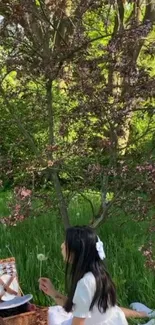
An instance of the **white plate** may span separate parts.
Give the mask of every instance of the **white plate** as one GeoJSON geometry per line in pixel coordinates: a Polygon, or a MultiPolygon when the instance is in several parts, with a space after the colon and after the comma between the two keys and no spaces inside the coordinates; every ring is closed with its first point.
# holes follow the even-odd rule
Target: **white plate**
{"type": "Polygon", "coordinates": [[[33,296],[30,294],[20,297],[19,296],[17,297],[16,297],[10,301],[7,301],[0,303],[0,310],[8,309],[13,308],[19,307],[20,306],[30,301],[31,299],[32,301],[33,296]]]}
{"type": "MultiPolygon", "coordinates": [[[[4,294],[1,299],[3,301],[9,301],[15,298],[16,296],[16,295],[8,293],[9,292],[5,292],[4,291],[3,287],[0,283],[0,296],[3,292],[5,293],[4,294]]],[[[12,282],[9,287],[11,288],[9,289],[11,289],[18,293],[19,289],[19,286],[16,278],[14,278],[12,282]]],[[[7,274],[5,274],[0,277],[2,281],[6,284],[8,283],[11,277],[11,275],[7,274]]]]}

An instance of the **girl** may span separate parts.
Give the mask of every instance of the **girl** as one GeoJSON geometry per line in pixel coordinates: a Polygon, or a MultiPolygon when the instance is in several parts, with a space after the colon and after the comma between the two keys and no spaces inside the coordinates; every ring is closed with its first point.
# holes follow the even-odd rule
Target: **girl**
{"type": "Polygon", "coordinates": [[[49,325],[120,325],[128,325],[125,316],[130,317],[147,317],[147,314],[143,312],[140,313],[125,309],[120,309],[116,304],[116,294],[115,287],[102,261],[105,257],[103,248],[103,244],[90,227],[80,227],[78,226],[67,229],[65,242],[63,243],[61,247],[63,258],[66,263],[66,274],[65,278],[66,282],[66,286],[68,293],[68,297],[64,297],[63,295],[56,291],[49,279],[43,278],[39,280],[40,289],[46,294],[52,297],[59,306],[51,307],[49,309],[49,325]]]}

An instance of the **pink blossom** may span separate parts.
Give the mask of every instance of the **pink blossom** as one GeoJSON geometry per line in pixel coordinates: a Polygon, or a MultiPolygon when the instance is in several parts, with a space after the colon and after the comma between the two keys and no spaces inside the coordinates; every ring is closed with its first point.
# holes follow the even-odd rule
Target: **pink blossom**
{"type": "Polygon", "coordinates": [[[147,256],[151,254],[150,251],[147,250],[142,253],[144,254],[142,255],[147,256]]]}
{"type": "Polygon", "coordinates": [[[21,205],[20,204],[16,204],[15,209],[16,213],[18,213],[20,211],[21,207],[21,205]]]}
{"type": "Polygon", "coordinates": [[[48,161],[48,167],[52,167],[54,163],[53,161],[49,160],[48,161]]]}
{"type": "Polygon", "coordinates": [[[18,219],[21,221],[25,219],[24,215],[20,215],[18,219]]]}
{"type": "Polygon", "coordinates": [[[136,169],[136,170],[140,172],[141,170],[142,172],[142,167],[141,166],[137,166],[136,169]]]}
{"type": "Polygon", "coordinates": [[[25,197],[30,197],[32,193],[32,191],[24,188],[21,190],[21,197],[22,195],[25,199],[25,197]]]}

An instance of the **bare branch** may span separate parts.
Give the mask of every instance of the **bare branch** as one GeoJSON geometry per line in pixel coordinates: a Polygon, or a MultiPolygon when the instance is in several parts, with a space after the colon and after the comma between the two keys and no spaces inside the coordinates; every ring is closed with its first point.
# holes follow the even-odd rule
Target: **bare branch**
{"type": "Polygon", "coordinates": [[[14,119],[17,124],[18,127],[21,132],[24,136],[27,141],[28,141],[29,145],[31,148],[33,153],[37,156],[39,156],[39,153],[37,147],[36,147],[34,139],[32,138],[32,134],[30,137],[30,135],[26,129],[25,128],[23,124],[20,120],[16,115],[14,111],[14,109],[8,100],[3,89],[1,85],[0,86],[0,92],[6,104],[7,108],[11,115],[14,119]]]}

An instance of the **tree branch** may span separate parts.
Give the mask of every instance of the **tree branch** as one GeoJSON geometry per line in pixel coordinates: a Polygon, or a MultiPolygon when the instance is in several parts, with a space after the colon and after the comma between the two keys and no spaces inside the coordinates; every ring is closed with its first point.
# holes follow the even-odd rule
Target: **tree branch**
{"type": "Polygon", "coordinates": [[[77,193],[84,198],[84,200],[88,201],[90,205],[92,211],[93,217],[94,220],[95,216],[95,212],[93,204],[91,200],[84,194],[80,192],[77,193]]]}
{"type": "Polygon", "coordinates": [[[40,5],[42,12],[44,16],[44,17],[49,24],[54,30],[57,34],[59,34],[60,37],[63,42],[67,47],[68,45],[65,40],[63,36],[61,34],[59,30],[59,23],[57,27],[56,28],[52,22],[51,24],[50,18],[49,20],[46,14],[42,5],[41,1],[39,0],[40,5]]]}
{"type": "Polygon", "coordinates": [[[124,28],[123,24],[124,20],[124,5],[122,0],[117,0],[118,10],[118,14],[119,28],[120,31],[124,28]]]}
{"type": "Polygon", "coordinates": [[[153,0],[146,0],[146,8],[144,17],[143,22],[143,23],[147,23],[145,22],[149,21],[153,23],[155,22],[155,4],[153,0]]]}
{"type": "Polygon", "coordinates": [[[32,137],[25,128],[21,121],[20,120],[16,115],[14,112],[14,109],[8,100],[3,89],[1,85],[0,86],[0,92],[6,104],[8,110],[10,114],[14,119],[16,122],[19,129],[24,136],[27,141],[28,141],[29,145],[30,146],[33,153],[37,156],[39,156],[39,153],[37,147],[36,147],[34,139],[32,137]]]}

